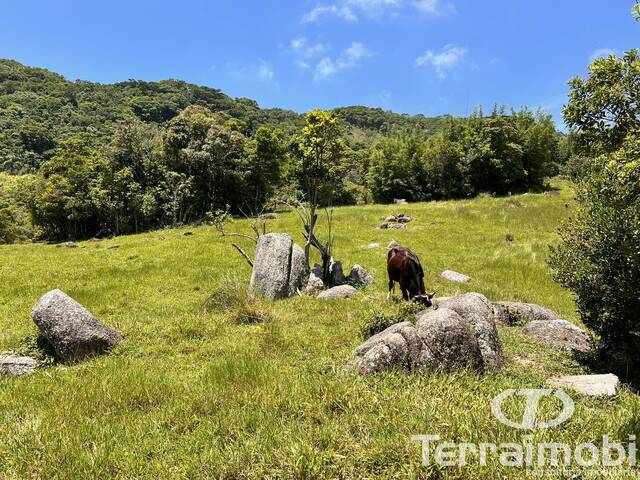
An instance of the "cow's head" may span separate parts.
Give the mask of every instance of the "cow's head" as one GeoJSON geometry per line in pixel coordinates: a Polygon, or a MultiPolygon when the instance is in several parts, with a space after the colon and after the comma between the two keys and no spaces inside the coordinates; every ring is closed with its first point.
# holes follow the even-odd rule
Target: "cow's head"
{"type": "Polygon", "coordinates": [[[433,302],[432,301],[436,294],[436,292],[432,292],[434,293],[428,293],[416,295],[412,297],[412,301],[425,306],[428,307],[432,306],[433,302]]]}

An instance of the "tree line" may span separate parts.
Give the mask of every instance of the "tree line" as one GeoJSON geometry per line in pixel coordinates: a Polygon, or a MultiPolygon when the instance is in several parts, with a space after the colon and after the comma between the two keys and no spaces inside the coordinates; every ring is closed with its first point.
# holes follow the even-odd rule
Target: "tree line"
{"type": "Polygon", "coordinates": [[[291,135],[276,127],[262,126],[249,136],[246,122],[223,112],[217,112],[193,104],[164,124],[144,122],[133,115],[118,123],[108,141],[104,143],[89,133],[71,135],[60,141],[51,157],[43,161],[35,173],[21,176],[0,175],[0,239],[6,242],[32,238],[70,239],[123,234],[205,220],[213,212],[229,207],[235,212],[259,212],[273,199],[292,198],[303,199],[308,192],[310,179],[316,178],[311,159],[319,143],[334,145],[324,182],[316,188],[319,205],[334,205],[392,201],[396,197],[413,201],[467,197],[483,192],[502,194],[543,187],[544,179],[557,170],[559,138],[550,116],[524,110],[507,112],[496,107],[487,117],[479,110],[468,118],[451,118],[433,136],[420,129],[399,130],[383,137],[372,148],[356,150],[347,145],[345,125],[336,112],[313,111],[306,116],[304,127],[291,135]],[[330,129],[318,125],[333,125],[330,129]]]}

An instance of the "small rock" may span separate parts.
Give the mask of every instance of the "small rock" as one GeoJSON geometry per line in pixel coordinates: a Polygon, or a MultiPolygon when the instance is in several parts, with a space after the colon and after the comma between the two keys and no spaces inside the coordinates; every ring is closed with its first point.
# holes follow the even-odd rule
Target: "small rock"
{"type": "Polygon", "coordinates": [[[354,265],[351,269],[348,278],[349,282],[354,286],[368,286],[372,284],[374,280],[372,276],[368,273],[366,269],[359,265],[354,265]]]}
{"type": "Polygon", "coordinates": [[[188,237],[193,236],[194,234],[193,232],[187,231],[189,232],[185,232],[184,231],[183,236],[188,237]]]}
{"type": "Polygon", "coordinates": [[[372,249],[376,249],[380,247],[380,244],[378,243],[369,243],[366,248],[371,250],[372,249]]]}
{"type": "Polygon", "coordinates": [[[323,280],[317,275],[316,275],[315,271],[312,271],[309,276],[304,292],[308,295],[312,295],[324,289],[325,286],[323,280]]]}
{"type": "Polygon", "coordinates": [[[617,376],[613,374],[602,374],[598,375],[582,375],[572,376],[554,377],[547,380],[547,383],[558,388],[570,388],[584,395],[591,396],[612,396],[616,395],[619,384],[619,380],[617,376]]]}
{"type": "Polygon", "coordinates": [[[349,298],[358,291],[353,287],[349,285],[339,285],[324,291],[319,294],[317,298],[319,299],[328,300],[345,298],[349,298]]]}
{"type": "Polygon", "coordinates": [[[33,320],[53,347],[57,355],[61,360],[71,362],[79,361],[88,356],[102,353],[111,349],[122,339],[121,335],[115,330],[99,322],[87,309],[60,290],[55,289],[45,294],[34,307],[32,313],[33,320]]]}
{"type": "Polygon", "coordinates": [[[160,236],[159,239],[159,240],[164,241],[165,239],[165,237],[164,236],[160,236]]]}
{"type": "Polygon", "coordinates": [[[530,322],[540,320],[547,321],[561,319],[556,313],[542,306],[528,303],[508,302],[497,302],[493,304],[495,321],[498,325],[509,326],[523,325],[530,322]]]}
{"type": "Polygon", "coordinates": [[[260,219],[265,220],[273,220],[277,219],[277,213],[273,212],[268,212],[270,213],[265,213],[259,216],[260,219]]]}
{"type": "Polygon", "coordinates": [[[524,326],[525,333],[536,338],[544,343],[548,346],[555,349],[569,351],[577,351],[585,353],[591,352],[593,348],[593,343],[592,338],[584,331],[566,320],[557,319],[553,320],[538,320],[530,322],[524,326]]]}
{"type": "Polygon", "coordinates": [[[27,375],[33,373],[37,365],[36,360],[30,357],[10,355],[0,355],[0,375],[13,377],[27,375]]]}
{"type": "Polygon", "coordinates": [[[446,279],[453,282],[462,283],[468,283],[472,280],[469,276],[453,271],[447,270],[442,272],[441,276],[446,279]]]}

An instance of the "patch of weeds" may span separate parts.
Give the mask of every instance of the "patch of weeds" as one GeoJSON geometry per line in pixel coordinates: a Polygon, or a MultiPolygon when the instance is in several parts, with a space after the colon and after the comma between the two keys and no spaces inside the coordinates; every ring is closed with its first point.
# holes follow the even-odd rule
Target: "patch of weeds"
{"type": "Polygon", "coordinates": [[[241,282],[237,279],[228,277],[221,282],[221,286],[216,289],[207,299],[204,303],[202,309],[204,313],[215,313],[228,312],[241,307],[248,301],[249,293],[246,285],[241,282]]]}
{"type": "Polygon", "coordinates": [[[38,333],[34,333],[23,338],[20,342],[16,350],[16,354],[22,356],[27,356],[35,359],[38,363],[38,367],[45,367],[53,365],[57,363],[57,361],[54,348],[44,335],[38,333]]]}
{"type": "Polygon", "coordinates": [[[402,302],[394,305],[396,310],[391,312],[384,311],[380,308],[376,307],[372,308],[368,313],[360,329],[361,336],[365,340],[383,331],[389,327],[397,323],[407,321],[414,323],[416,314],[425,307],[413,302],[402,302]]]}
{"type": "Polygon", "coordinates": [[[247,302],[234,310],[231,315],[234,323],[239,324],[253,324],[265,322],[271,319],[271,315],[266,306],[252,295],[247,295],[247,302]]]}

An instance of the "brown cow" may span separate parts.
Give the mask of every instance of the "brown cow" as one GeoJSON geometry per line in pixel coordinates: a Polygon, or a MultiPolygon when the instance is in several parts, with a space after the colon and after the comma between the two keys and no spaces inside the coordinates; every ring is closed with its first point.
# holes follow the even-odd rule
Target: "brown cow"
{"type": "Polygon", "coordinates": [[[394,246],[389,250],[387,258],[387,268],[389,279],[389,288],[388,299],[390,299],[395,286],[395,282],[399,283],[404,300],[411,300],[428,306],[432,306],[432,300],[436,293],[426,293],[424,282],[424,272],[418,257],[408,249],[400,246],[394,246]]]}

